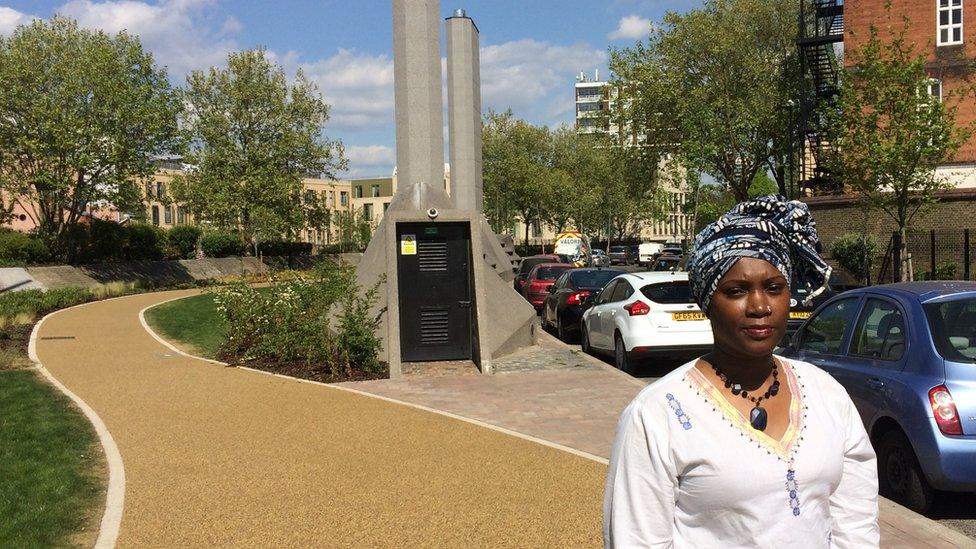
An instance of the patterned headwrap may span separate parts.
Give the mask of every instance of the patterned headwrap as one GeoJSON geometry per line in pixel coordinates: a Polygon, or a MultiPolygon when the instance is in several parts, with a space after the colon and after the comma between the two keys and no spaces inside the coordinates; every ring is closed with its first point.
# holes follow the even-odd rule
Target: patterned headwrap
{"type": "Polygon", "coordinates": [[[741,257],[761,258],[777,268],[790,283],[808,287],[812,292],[807,299],[811,299],[826,289],[831,269],[819,255],[817,249],[819,239],[807,205],[797,201],[789,201],[779,195],[769,195],[738,204],[718,220],[708,226],[697,235],[687,266],[692,294],[704,313],[708,306],[720,280],[741,257]]]}

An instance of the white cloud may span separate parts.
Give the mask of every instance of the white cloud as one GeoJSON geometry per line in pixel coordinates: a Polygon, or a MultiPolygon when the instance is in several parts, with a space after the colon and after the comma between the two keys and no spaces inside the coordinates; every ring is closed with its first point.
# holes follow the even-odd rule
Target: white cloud
{"type": "Polygon", "coordinates": [[[104,30],[112,34],[125,29],[130,34],[138,36],[145,47],[153,52],[156,62],[167,67],[170,74],[177,82],[190,71],[223,64],[229,52],[239,49],[235,41],[225,36],[241,31],[242,25],[231,17],[224,21],[223,28],[215,29],[208,24],[206,9],[214,4],[214,0],[163,0],[156,4],[133,0],[71,0],[58,9],[58,13],[75,18],[82,27],[104,30]]]}
{"type": "Polygon", "coordinates": [[[567,46],[555,45],[530,39],[524,39],[482,48],[481,55],[482,94],[484,107],[499,110],[510,108],[519,116],[536,123],[554,123],[573,106],[573,76],[582,70],[589,72],[594,68],[604,65],[607,60],[607,52],[582,44],[567,46]]]}
{"type": "Polygon", "coordinates": [[[338,53],[324,60],[297,63],[292,56],[285,56],[282,62],[290,69],[299,67],[308,78],[317,84],[325,99],[332,106],[330,130],[365,131],[392,126],[394,113],[394,76],[392,59],[386,55],[370,55],[340,48],[338,53]]]}
{"type": "Polygon", "coordinates": [[[649,35],[652,23],[649,19],[643,18],[637,15],[630,15],[620,19],[618,26],[616,30],[608,34],[609,40],[632,39],[641,39],[649,35]]]}
{"type": "Polygon", "coordinates": [[[20,25],[29,24],[35,17],[18,11],[11,8],[0,6],[0,35],[9,35],[20,25]]]}
{"type": "Polygon", "coordinates": [[[351,162],[361,166],[367,166],[371,167],[380,166],[386,166],[395,163],[395,152],[393,148],[385,145],[369,145],[367,146],[354,146],[346,147],[345,151],[345,155],[351,162]]]}

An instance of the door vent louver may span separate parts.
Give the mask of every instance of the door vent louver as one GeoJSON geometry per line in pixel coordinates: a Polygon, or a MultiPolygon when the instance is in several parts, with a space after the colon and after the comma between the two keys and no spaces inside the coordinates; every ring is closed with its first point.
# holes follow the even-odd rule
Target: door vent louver
{"type": "Polygon", "coordinates": [[[420,272],[447,272],[448,253],[447,242],[422,241],[418,243],[418,254],[419,268],[420,272]]]}
{"type": "Polygon", "coordinates": [[[422,309],[420,313],[420,340],[421,344],[437,345],[449,343],[448,329],[449,325],[449,308],[441,308],[439,309],[422,309]]]}

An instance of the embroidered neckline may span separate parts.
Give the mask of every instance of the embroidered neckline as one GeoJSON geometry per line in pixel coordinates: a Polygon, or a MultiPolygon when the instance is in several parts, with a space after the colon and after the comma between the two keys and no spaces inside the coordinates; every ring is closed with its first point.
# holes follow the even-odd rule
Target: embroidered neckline
{"type": "Polygon", "coordinates": [[[789,424],[781,439],[777,440],[763,432],[753,428],[748,420],[696,366],[692,366],[685,375],[687,379],[694,389],[708,401],[715,409],[720,411],[730,424],[784,461],[790,462],[801,438],[805,407],[802,386],[789,361],[776,357],[784,373],[790,389],[791,399],[789,414],[789,424]]]}

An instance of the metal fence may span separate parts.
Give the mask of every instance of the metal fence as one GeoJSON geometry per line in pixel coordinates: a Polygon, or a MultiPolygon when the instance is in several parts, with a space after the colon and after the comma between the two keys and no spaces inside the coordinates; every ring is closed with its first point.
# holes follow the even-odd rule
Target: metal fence
{"type": "Polygon", "coordinates": [[[910,280],[973,280],[976,275],[974,271],[974,236],[969,228],[955,230],[937,230],[910,232],[906,235],[907,255],[902,258],[901,249],[901,236],[897,232],[893,233],[887,245],[884,255],[877,264],[875,283],[899,282],[903,281],[899,264],[907,263],[910,280]]]}

